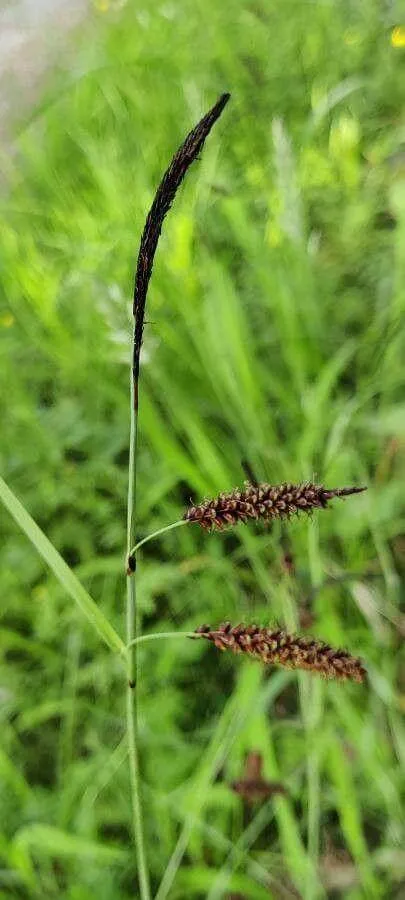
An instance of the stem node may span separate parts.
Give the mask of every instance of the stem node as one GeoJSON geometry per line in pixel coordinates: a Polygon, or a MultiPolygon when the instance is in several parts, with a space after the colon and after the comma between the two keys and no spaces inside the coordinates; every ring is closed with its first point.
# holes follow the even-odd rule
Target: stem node
{"type": "Polygon", "coordinates": [[[130,577],[135,573],[136,569],[136,558],[134,554],[130,553],[127,558],[127,563],[126,574],[129,578],[130,577]]]}

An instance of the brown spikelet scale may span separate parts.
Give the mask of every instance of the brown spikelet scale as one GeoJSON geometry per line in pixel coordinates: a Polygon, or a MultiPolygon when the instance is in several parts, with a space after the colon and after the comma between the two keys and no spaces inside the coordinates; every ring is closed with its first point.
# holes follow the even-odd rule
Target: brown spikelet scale
{"type": "Polygon", "coordinates": [[[326,508],[329,501],[336,497],[343,497],[363,492],[366,487],[355,487],[335,489],[327,489],[310,481],[296,485],[287,483],[277,486],[273,486],[266,483],[254,484],[248,483],[241,489],[236,489],[228,493],[221,493],[216,498],[204,501],[198,505],[190,507],[185,513],[183,518],[188,521],[198,523],[203,529],[223,529],[224,527],[259,519],[270,520],[287,518],[301,512],[310,513],[315,509],[326,508]]]}
{"type": "Polygon", "coordinates": [[[210,641],[220,650],[230,650],[234,653],[245,653],[267,664],[278,665],[293,669],[307,670],[329,679],[363,681],[367,674],[360,659],[353,656],[345,650],[334,648],[324,642],[305,636],[293,635],[279,629],[273,630],[252,625],[241,624],[234,626],[227,622],[222,624],[215,631],[205,624],[196,629],[196,633],[210,641]]]}

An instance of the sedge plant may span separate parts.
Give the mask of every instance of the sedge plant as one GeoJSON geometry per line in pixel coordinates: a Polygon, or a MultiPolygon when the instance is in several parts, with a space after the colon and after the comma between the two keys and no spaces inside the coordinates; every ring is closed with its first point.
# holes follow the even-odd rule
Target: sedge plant
{"type": "MultiPolygon", "coordinates": [[[[229,94],[223,94],[212,108],[189,133],[174,156],[159,186],[147,217],[140,244],[135,277],[133,305],[134,329],[130,377],[130,425],[126,566],[127,589],[125,641],[116,631],[69,567],[4,481],[0,477],[0,498],[19,526],[31,541],[71,598],[75,601],[99,635],[122,660],[126,673],[126,715],[128,756],[130,773],[132,817],[140,900],[151,900],[151,891],[143,824],[139,759],[138,718],[138,680],[137,651],[139,644],[169,638],[191,638],[209,641],[218,649],[252,657],[264,664],[309,671],[329,679],[363,681],[366,673],[362,662],[348,651],[332,647],[319,639],[288,633],[281,629],[251,624],[232,625],[226,622],[216,627],[198,624],[194,632],[171,632],[143,634],[136,593],[137,555],[143,544],[174,528],[197,525],[206,531],[221,530],[259,520],[271,524],[274,519],[288,520],[291,516],[325,509],[331,500],[360,493],[365,487],[328,488],[312,482],[272,485],[249,478],[243,487],[202,501],[189,507],[178,520],[137,541],[137,470],[140,366],[147,295],[155,255],[164,219],[191,164],[197,159],[207,137],[229,101],[229,94]]],[[[156,895],[158,899],[166,895],[175,876],[178,860],[185,847],[179,845],[174,852],[156,895]]]]}

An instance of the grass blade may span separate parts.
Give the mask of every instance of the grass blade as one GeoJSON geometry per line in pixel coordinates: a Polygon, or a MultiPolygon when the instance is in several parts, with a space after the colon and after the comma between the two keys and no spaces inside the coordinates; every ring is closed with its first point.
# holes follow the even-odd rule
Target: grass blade
{"type": "Polygon", "coordinates": [[[77,604],[99,635],[111,649],[124,655],[126,651],[125,644],[70,568],[15,495],[0,476],[0,498],[6,508],[19,526],[45,561],[59,582],[64,588],[68,594],[77,604]]]}

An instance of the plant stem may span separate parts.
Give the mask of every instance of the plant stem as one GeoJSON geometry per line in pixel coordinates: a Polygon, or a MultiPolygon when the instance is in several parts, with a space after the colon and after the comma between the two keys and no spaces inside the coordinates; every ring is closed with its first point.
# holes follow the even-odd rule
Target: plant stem
{"type": "MultiPolygon", "coordinates": [[[[127,577],[126,637],[127,641],[127,674],[128,680],[126,710],[129,763],[130,773],[132,817],[137,860],[138,876],[141,900],[150,900],[151,896],[144,841],[142,810],[140,795],[140,781],[138,751],[138,711],[137,707],[138,689],[136,641],[139,633],[139,615],[136,603],[136,570],[127,577]]],[[[138,414],[137,393],[137,385],[131,374],[131,413],[129,467],[127,523],[127,546],[128,554],[134,541],[136,525],[136,471],[138,414]]]]}
{"type": "Polygon", "coordinates": [[[201,634],[194,632],[175,632],[161,632],[148,634],[139,636],[133,639],[128,646],[128,650],[131,646],[138,645],[141,643],[162,639],[173,638],[200,638],[203,636],[201,634]]]}
{"type": "Polygon", "coordinates": [[[133,297],[134,332],[131,374],[131,421],[128,502],[127,535],[127,664],[128,673],[127,726],[130,766],[133,821],[136,846],[140,892],[140,900],[150,900],[149,878],[144,847],[137,740],[138,736],[137,705],[138,682],[136,644],[140,634],[140,618],[136,602],[136,473],[139,370],[145,320],[145,311],[148,288],[152,272],[154,259],[164,219],[170,207],[190,165],[200,152],[207,136],[229,100],[229,94],[223,94],[212,108],[189,133],[174,156],[160,183],[145,222],[138,254],[133,297]]]}
{"type": "Polygon", "coordinates": [[[160,535],[164,533],[190,523],[186,520],[182,519],[161,528],[151,533],[141,540],[130,549],[128,556],[133,557],[137,550],[146,543],[160,535]]]}

